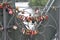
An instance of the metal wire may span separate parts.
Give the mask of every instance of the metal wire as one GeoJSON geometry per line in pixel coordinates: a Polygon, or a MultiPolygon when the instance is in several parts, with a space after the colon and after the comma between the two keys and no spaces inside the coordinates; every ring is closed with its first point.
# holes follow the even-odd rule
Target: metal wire
{"type": "Polygon", "coordinates": [[[47,14],[48,10],[49,11],[55,0],[53,0],[47,10],[45,14],[47,14]]]}
{"type": "MultiPolygon", "coordinates": [[[[50,8],[54,2],[56,0],[53,0],[49,7],[48,8],[46,12],[48,12],[50,8]]],[[[37,27],[40,27],[38,26],[42,23],[40,22],[37,27]]],[[[43,10],[42,14],[44,12],[43,10]]],[[[49,2],[50,2],[50,1],[49,0],[49,2]]],[[[44,9],[45,9],[45,8],[44,7],[44,9]]]]}
{"type": "Polygon", "coordinates": [[[10,23],[13,19],[14,15],[13,15],[9,21],[7,25],[7,27],[8,27],[10,23]]]}
{"type": "Polygon", "coordinates": [[[49,3],[51,1],[49,0],[43,9],[42,13],[41,11],[41,16],[45,10],[45,8],[46,10],[49,3]]]}

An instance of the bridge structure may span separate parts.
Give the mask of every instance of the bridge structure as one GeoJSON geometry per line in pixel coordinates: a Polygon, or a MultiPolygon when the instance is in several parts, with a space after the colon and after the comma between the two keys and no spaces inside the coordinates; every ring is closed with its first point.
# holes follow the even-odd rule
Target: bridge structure
{"type": "MultiPolygon", "coordinates": [[[[41,23],[41,22],[37,25],[37,29],[38,28],[42,28],[40,29],[39,30],[43,29],[41,30],[43,30],[43,32],[39,32],[41,33],[35,37],[32,38],[37,38],[33,40],[59,40],[60,38],[60,24],[59,26],[60,22],[60,17],[59,19],[60,15],[59,17],[60,13],[60,1],[58,0],[49,0],[43,9],[42,13],[41,11],[41,16],[43,14],[48,15],[49,18],[47,22],[44,24],[42,26],[44,26],[43,28],[39,26],[41,26],[41,23]]],[[[0,36],[0,40],[25,40],[25,38],[23,38],[28,36],[22,35],[21,31],[20,33],[21,28],[21,26],[25,26],[24,25],[21,20],[20,22],[19,20],[20,24],[19,26],[18,24],[18,29],[19,27],[20,29],[16,30],[11,29],[11,28],[8,22],[7,23],[8,16],[7,18],[7,14],[4,7],[3,10],[3,26],[4,30],[0,32],[1,33],[0,36]],[[7,24],[8,24],[8,25],[7,26],[7,24]]],[[[12,0],[12,3],[13,9],[15,9],[15,0],[12,0]]],[[[15,24],[16,21],[18,23],[17,20],[19,19],[15,18],[16,15],[11,18],[12,20],[14,18],[16,20],[13,20],[15,24]]],[[[3,0],[3,3],[7,2],[7,0],[3,0]]],[[[32,40],[31,38],[30,40],[32,40]]],[[[9,3],[10,3],[10,2],[9,1],[9,3]]],[[[16,10],[14,10],[14,11],[15,11],[16,10]]],[[[11,22],[12,22],[12,21],[11,20],[11,22]]],[[[11,23],[11,25],[12,25],[12,24],[11,23]]],[[[14,25],[14,24],[13,23],[13,25],[14,25]]],[[[26,40],[27,40],[27,39],[26,38],[26,40]]],[[[28,38],[28,40],[29,40],[29,39],[28,38]]]]}

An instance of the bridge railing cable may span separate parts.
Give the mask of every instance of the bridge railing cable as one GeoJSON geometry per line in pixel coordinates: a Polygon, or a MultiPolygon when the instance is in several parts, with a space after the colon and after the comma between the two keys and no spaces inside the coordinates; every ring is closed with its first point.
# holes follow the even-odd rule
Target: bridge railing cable
{"type": "MultiPolygon", "coordinates": [[[[42,12],[41,12],[42,15],[46,9],[46,14],[47,14],[47,12],[50,10],[50,8],[53,4],[55,0],[52,0],[52,2],[49,0],[42,12]],[[48,6],[48,5],[50,5],[48,6]],[[46,8],[47,8],[47,9],[46,8]]],[[[37,29],[40,26],[41,22],[39,22],[39,24],[37,25],[37,29]]]]}
{"type": "Polygon", "coordinates": [[[55,0],[53,0],[47,10],[45,14],[47,14],[48,10],[49,11],[55,0]]]}

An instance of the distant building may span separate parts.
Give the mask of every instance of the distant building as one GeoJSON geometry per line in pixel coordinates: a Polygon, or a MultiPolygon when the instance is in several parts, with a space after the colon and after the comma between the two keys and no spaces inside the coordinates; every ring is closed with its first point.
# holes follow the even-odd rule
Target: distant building
{"type": "Polygon", "coordinates": [[[29,2],[15,2],[15,6],[26,8],[30,6],[29,5],[28,6],[29,2]]]}
{"type": "Polygon", "coordinates": [[[28,2],[15,2],[15,7],[18,7],[19,12],[20,11],[24,11],[22,10],[27,11],[25,13],[31,14],[32,17],[34,13],[32,8],[30,8],[28,4],[30,3],[28,2]],[[33,13],[33,14],[32,15],[32,13],[33,13]]]}

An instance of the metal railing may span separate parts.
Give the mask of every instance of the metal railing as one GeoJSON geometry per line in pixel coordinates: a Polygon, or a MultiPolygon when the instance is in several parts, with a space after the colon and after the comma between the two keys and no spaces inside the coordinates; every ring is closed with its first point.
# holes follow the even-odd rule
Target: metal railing
{"type": "Polygon", "coordinates": [[[53,0],[47,10],[46,13],[46,15],[48,11],[49,11],[55,0],[53,0]]]}
{"type": "MultiPolygon", "coordinates": [[[[41,16],[44,12],[46,15],[48,11],[49,11],[55,0],[49,0],[48,2],[41,13],[41,16]]],[[[39,27],[41,23],[42,22],[38,22],[40,23],[36,26],[39,27]]]]}
{"type": "Polygon", "coordinates": [[[42,13],[41,11],[41,16],[45,10],[46,10],[48,5],[50,1],[51,0],[49,0],[43,9],[42,13]]]}

